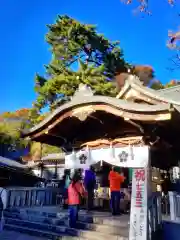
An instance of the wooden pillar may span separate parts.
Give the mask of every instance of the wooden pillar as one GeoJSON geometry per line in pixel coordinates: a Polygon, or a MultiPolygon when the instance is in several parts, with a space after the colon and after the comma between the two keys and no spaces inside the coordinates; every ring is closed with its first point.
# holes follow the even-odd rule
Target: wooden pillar
{"type": "Polygon", "coordinates": [[[58,169],[57,165],[57,161],[56,159],[55,165],[55,169],[54,178],[57,179],[58,175],[58,169]]]}
{"type": "Polygon", "coordinates": [[[42,179],[43,175],[44,166],[42,162],[42,157],[43,145],[44,144],[40,143],[40,156],[41,166],[40,170],[41,169],[40,177],[41,177],[42,179]]]}
{"type": "Polygon", "coordinates": [[[168,191],[169,195],[170,209],[170,217],[171,221],[176,221],[176,215],[177,211],[176,206],[176,192],[169,191],[169,193],[168,191]]]}

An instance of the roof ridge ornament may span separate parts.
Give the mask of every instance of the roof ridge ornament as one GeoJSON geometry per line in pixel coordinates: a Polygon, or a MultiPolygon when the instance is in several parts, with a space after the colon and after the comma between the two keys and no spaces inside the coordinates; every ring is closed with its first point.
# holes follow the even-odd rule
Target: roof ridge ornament
{"type": "Polygon", "coordinates": [[[144,85],[143,81],[141,81],[139,77],[135,75],[132,74],[128,76],[130,77],[127,78],[128,81],[133,82],[139,85],[144,85]]]}
{"type": "Polygon", "coordinates": [[[75,92],[72,98],[72,99],[77,98],[92,97],[94,94],[90,86],[89,86],[85,84],[81,83],[78,88],[75,92]]]}

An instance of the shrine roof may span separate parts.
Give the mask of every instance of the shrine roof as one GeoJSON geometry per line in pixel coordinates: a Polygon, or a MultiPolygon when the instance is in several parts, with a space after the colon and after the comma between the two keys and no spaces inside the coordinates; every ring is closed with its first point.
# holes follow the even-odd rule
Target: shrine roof
{"type": "Polygon", "coordinates": [[[158,103],[166,103],[173,104],[176,109],[179,110],[180,106],[180,85],[173,87],[172,87],[165,89],[159,90],[155,90],[143,85],[143,84],[139,79],[139,78],[132,75],[130,75],[126,80],[124,85],[117,97],[120,99],[128,99],[130,94],[129,93],[133,91],[135,91],[133,93],[134,97],[138,98],[139,97],[137,94],[137,93],[141,94],[141,98],[143,96],[145,96],[150,99],[147,100],[153,99],[152,100],[156,101],[156,105],[158,103]]]}
{"type": "Polygon", "coordinates": [[[159,95],[166,98],[171,99],[175,101],[176,101],[177,105],[179,103],[180,106],[180,85],[178,85],[176,86],[164,89],[159,90],[157,91],[159,95]]]}
{"type": "Polygon", "coordinates": [[[41,158],[42,161],[57,160],[64,160],[65,158],[65,153],[63,152],[61,153],[52,153],[45,156],[41,158]]]}
{"type": "Polygon", "coordinates": [[[22,164],[14,160],[8,158],[2,157],[0,155],[0,165],[3,165],[11,167],[19,168],[23,169],[27,169],[30,167],[28,165],[22,164]]]}
{"type": "Polygon", "coordinates": [[[173,116],[171,112],[171,104],[158,102],[160,103],[153,105],[132,102],[128,100],[110,97],[94,95],[91,89],[84,85],[80,85],[78,90],[75,93],[71,100],[67,103],[62,105],[55,110],[46,118],[38,124],[29,130],[24,130],[22,133],[22,137],[35,141],[52,145],[58,146],[65,150],[71,151],[72,147],[77,148],[86,142],[102,138],[109,139],[116,139],[117,137],[136,136],[143,133],[143,128],[141,127],[141,123],[145,123],[156,124],[158,120],[166,122],[173,116]],[[118,128],[118,130],[116,126],[122,126],[118,128]]]}
{"type": "Polygon", "coordinates": [[[11,159],[0,156],[0,168],[8,169],[10,171],[18,171],[19,173],[23,173],[27,175],[30,175],[36,178],[39,178],[37,177],[29,170],[38,165],[36,164],[23,164],[11,159]]]}
{"type": "MultiPolygon", "coordinates": [[[[153,115],[163,113],[168,113],[170,108],[170,104],[165,104],[161,103],[154,105],[149,105],[142,103],[136,103],[121,99],[111,97],[94,95],[93,94],[92,90],[88,87],[84,85],[79,87],[79,89],[72,98],[69,102],[62,105],[55,110],[46,118],[38,124],[30,129],[26,131],[27,130],[23,131],[22,136],[24,137],[30,135],[28,134],[32,134],[40,129],[41,129],[56,120],[58,115],[58,117],[64,114],[68,111],[74,110],[84,106],[88,106],[103,105],[103,107],[108,106],[109,106],[117,110],[125,111],[126,112],[130,114],[133,113],[139,115],[147,115],[145,114],[153,115]]],[[[102,111],[106,111],[105,107],[102,111]]],[[[123,115],[122,113],[122,117],[124,117],[123,115]]],[[[139,116],[138,119],[136,120],[139,120],[139,116]]],[[[129,119],[129,114],[128,117],[129,119]]]]}

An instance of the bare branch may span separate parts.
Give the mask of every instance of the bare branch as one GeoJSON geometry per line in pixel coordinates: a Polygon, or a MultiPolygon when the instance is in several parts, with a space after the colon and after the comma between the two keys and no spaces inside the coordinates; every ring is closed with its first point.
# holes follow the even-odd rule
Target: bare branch
{"type": "MultiPolygon", "coordinates": [[[[119,0],[123,3],[127,5],[129,5],[135,2],[139,3],[138,4],[138,6],[136,10],[134,11],[137,12],[144,13],[148,15],[151,15],[151,11],[149,9],[149,0],[133,0],[135,1],[131,0],[119,0]]],[[[168,1],[169,5],[174,6],[176,1],[177,0],[166,0],[164,1],[168,1]]],[[[156,6],[159,7],[159,4],[156,6]]]]}

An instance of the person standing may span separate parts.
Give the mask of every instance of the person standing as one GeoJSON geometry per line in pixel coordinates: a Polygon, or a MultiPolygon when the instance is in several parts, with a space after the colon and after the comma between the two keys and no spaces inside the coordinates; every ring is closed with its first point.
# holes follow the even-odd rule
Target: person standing
{"type": "Polygon", "coordinates": [[[109,174],[109,177],[108,177],[110,185],[111,201],[111,205],[112,215],[116,215],[120,214],[120,204],[121,192],[120,194],[121,184],[124,182],[125,178],[122,174],[118,173],[118,171],[116,167],[113,167],[109,174]]]}
{"type": "Polygon", "coordinates": [[[96,184],[96,178],[94,170],[94,167],[92,166],[91,165],[90,169],[85,171],[84,183],[86,191],[87,191],[87,196],[86,205],[87,211],[89,211],[93,209],[94,201],[94,192],[96,184]]]}
{"type": "Polygon", "coordinates": [[[81,199],[85,194],[85,190],[81,181],[80,175],[79,175],[76,171],[74,175],[73,175],[71,183],[68,188],[68,199],[69,217],[69,225],[71,228],[75,228],[78,219],[78,215],[79,207],[81,203],[81,199]]]}
{"type": "Polygon", "coordinates": [[[63,193],[64,205],[63,203],[64,209],[67,209],[68,205],[67,206],[68,192],[68,188],[71,182],[70,171],[71,170],[65,169],[63,179],[63,193]]]}
{"type": "Polygon", "coordinates": [[[5,189],[1,187],[0,188],[0,231],[2,231],[4,226],[4,217],[3,213],[4,211],[7,207],[7,193],[6,189],[5,189]]]}

